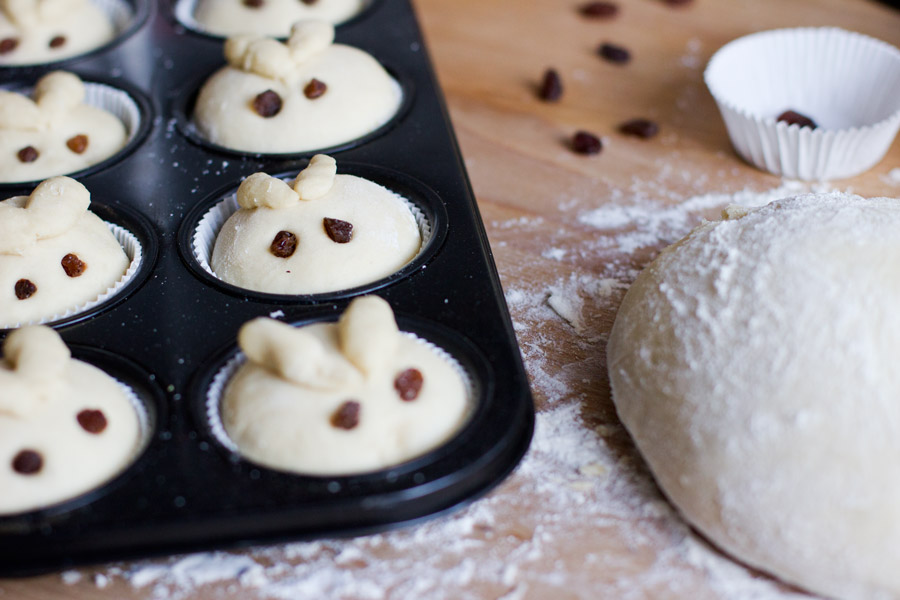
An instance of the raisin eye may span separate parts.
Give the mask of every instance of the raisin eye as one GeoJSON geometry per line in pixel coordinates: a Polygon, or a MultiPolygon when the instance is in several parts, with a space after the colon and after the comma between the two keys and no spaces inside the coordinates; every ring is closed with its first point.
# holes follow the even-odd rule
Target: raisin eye
{"type": "Polygon", "coordinates": [[[316,99],[322,96],[327,90],[327,85],[323,82],[314,78],[304,87],[304,95],[309,99],[316,99]]]}
{"type": "Polygon", "coordinates": [[[361,406],[358,402],[350,400],[343,403],[333,414],[331,418],[331,424],[336,428],[349,430],[357,427],[359,423],[360,411],[361,406]]]}
{"type": "Polygon", "coordinates": [[[14,458],[12,462],[12,467],[15,472],[25,475],[30,475],[38,473],[42,469],[43,461],[42,455],[33,450],[21,450],[14,458]]]}
{"type": "Polygon", "coordinates": [[[269,89],[257,95],[253,102],[253,108],[259,115],[265,118],[269,118],[278,114],[282,108],[283,102],[279,94],[273,90],[269,89]]]}
{"type": "Polygon", "coordinates": [[[30,298],[37,290],[36,285],[27,279],[20,279],[15,284],[14,290],[16,297],[20,300],[24,300],[30,298]]]}
{"type": "Polygon", "coordinates": [[[346,221],[326,217],[323,220],[323,225],[327,234],[332,241],[341,244],[351,242],[353,230],[353,225],[346,221]]]}
{"type": "Polygon", "coordinates": [[[270,246],[270,252],[275,256],[281,258],[287,258],[291,256],[295,253],[297,246],[297,238],[295,234],[287,231],[278,231],[270,246]]]}

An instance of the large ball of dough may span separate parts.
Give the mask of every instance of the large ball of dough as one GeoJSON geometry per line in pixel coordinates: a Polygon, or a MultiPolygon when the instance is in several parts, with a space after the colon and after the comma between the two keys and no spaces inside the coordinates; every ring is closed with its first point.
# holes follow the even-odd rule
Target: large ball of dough
{"type": "Polygon", "coordinates": [[[640,274],[621,305],[607,347],[612,392],[618,412],[663,490],[688,521],[719,546],[741,560],[815,592],[839,598],[900,598],[900,345],[900,200],[822,193],[786,199],[719,222],[705,223],[665,251],[640,274]]]}

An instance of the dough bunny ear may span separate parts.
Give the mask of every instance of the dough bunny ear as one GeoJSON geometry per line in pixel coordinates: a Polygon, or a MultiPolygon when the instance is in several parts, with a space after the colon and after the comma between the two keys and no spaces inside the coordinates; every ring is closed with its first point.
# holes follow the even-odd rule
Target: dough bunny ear
{"type": "Polygon", "coordinates": [[[78,76],[64,71],[54,71],[42,77],[35,87],[34,96],[37,106],[50,118],[60,118],[77,106],[83,103],[86,93],[84,84],[78,76]]]}
{"type": "Polygon", "coordinates": [[[42,123],[41,111],[34,101],[22,94],[8,91],[0,91],[0,129],[13,130],[38,130],[42,123]]]}
{"type": "Polygon", "coordinates": [[[90,193],[82,184],[68,177],[58,176],[42,181],[33,191],[26,202],[25,208],[31,221],[31,229],[39,240],[57,236],[71,229],[80,217],[87,211],[90,204],[90,193]]]}
{"type": "Polygon", "coordinates": [[[36,0],[39,7],[40,16],[45,19],[57,19],[62,17],[82,4],[84,0],[36,0]]]}
{"type": "Polygon", "coordinates": [[[34,381],[51,380],[56,378],[63,372],[71,357],[71,353],[57,332],[50,327],[34,325],[20,328],[10,333],[3,344],[4,360],[14,371],[18,375],[27,380],[34,381]]]}
{"type": "Polygon", "coordinates": [[[38,3],[34,0],[0,0],[0,9],[2,9],[11,21],[21,28],[27,27],[35,24],[38,19],[38,3]]]}
{"type": "Polygon", "coordinates": [[[53,389],[71,359],[71,353],[56,331],[46,326],[25,326],[10,333],[3,345],[3,358],[6,368],[0,367],[0,415],[25,416],[38,405],[43,394],[53,389]]]}
{"type": "Polygon", "coordinates": [[[292,27],[290,36],[286,43],[295,64],[300,64],[326,49],[333,43],[335,36],[334,25],[326,21],[311,19],[296,22],[292,27]]]}
{"type": "Polygon", "coordinates": [[[401,337],[391,308],[388,302],[377,296],[372,295],[359,297],[353,300],[337,322],[341,349],[345,357],[367,375],[371,374],[388,361],[396,352],[401,337]]]}
{"type": "Polygon", "coordinates": [[[288,381],[317,389],[334,389],[351,382],[358,377],[350,365],[328,356],[322,342],[310,333],[273,319],[262,317],[246,322],[238,332],[238,344],[249,360],[288,381]]]}
{"type": "Polygon", "coordinates": [[[311,158],[309,165],[298,174],[293,185],[294,190],[302,200],[314,200],[325,196],[333,186],[337,169],[335,159],[327,155],[317,154],[311,158]]]}
{"type": "Polygon", "coordinates": [[[246,69],[244,61],[247,50],[253,42],[263,38],[259,36],[249,35],[238,35],[227,38],[224,44],[224,56],[229,65],[235,68],[243,70],[246,69]]]}
{"type": "Polygon", "coordinates": [[[237,192],[237,199],[239,206],[243,209],[251,209],[262,207],[277,209],[295,205],[299,200],[298,195],[287,183],[280,179],[261,172],[248,176],[240,185],[237,192]]]}

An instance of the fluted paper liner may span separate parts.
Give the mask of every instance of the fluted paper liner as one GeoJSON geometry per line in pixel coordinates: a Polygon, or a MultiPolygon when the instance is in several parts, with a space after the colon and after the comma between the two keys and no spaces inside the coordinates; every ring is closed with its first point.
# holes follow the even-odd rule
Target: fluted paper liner
{"type": "Polygon", "coordinates": [[[900,50],[875,38],[837,28],[798,28],[760,32],[731,41],[714,54],[705,71],[705,81],[720,110],[734,148],[741,157],[758,168],[786,177],[807,180],[823,180],[848,177],[861,173],[878,163],[890,147],[900,125],[900,50]],[[811,118],[819,126],[814,129],[775,121],[785,110],[793,110],[811,118]]]}

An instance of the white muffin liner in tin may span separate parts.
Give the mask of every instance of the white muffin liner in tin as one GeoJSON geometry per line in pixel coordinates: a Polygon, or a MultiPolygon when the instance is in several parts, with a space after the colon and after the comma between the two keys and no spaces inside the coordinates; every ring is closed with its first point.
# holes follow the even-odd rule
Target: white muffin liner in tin
{"type": "MultiPolygon", "coordinates": [[[[211,29],[206,25],[198,21],[195,17],[198,5],[201,0],[178,0],[174,3],[173,12],[176,20],[181,24],[187,28],[197,32],[212,36],[226,38],[237,34],[226,34],[211,29]]],[[[346,23],[358,17],[371,7],[372,3],[376,0],[363,0],[361,7],[356,13],[343,20],[332,23],[336,26],[346,23]]],[[[260,35],[272,35],[268,33],[259,33],[251,31],[246,31],[241,34],[260,35]]],[[[288,37],[286,36],[275,36],[277,37],[288,37]]]]}
{"type": "MultiPolygon", "coordinates": [[[[221,279],[214,271],[211,266],[211,259],[217,236],[228,219],[239,210],[236,190],[212,206],[201,218],[196,225],[191,241],[191,249],[195,259],[202,269],[212,276],[225,283],[230,283],[221,279]]],[[[417,259],[428,245],[433,235],[433,227],[424,212],[414,202],[393,191],[389,190],[399,198],[403,200],[415,219],[419,230],[421,242],[415,256],[398,270],[402,270],[417,259]]],[[[344,288],[332,291],[297,295],[323,295],[343,292],[344,288]]],[[[366,287],[386,278],[378,278],[367,283],[349,288],[366,287]]],[[[290,183],[294,178],[285,178],[286,182],[290,183]]],[[[264,293],[252,290],[247,292],[264,293]]]]}
{"type": "Polygon", "coordinates": [[[138,272],[143,262],[143,252],[141,244],[137,237],[129,230],[113,223],[105,222],[110,231],[123,249],[130,262],[126,271],[115,283],[89,302],[67,308],[52,315],[37,319],[13,323],[6,323],[0,322],[0,329],[12,329],[27,325],[33,325],[51,323],[69,318],[89,311],[101,305],[123,290],[133,279],[138,272]]]}
{"type": "MultiPolygon", "coordinates": [[[[210,430],[215,440],[227,450],[238,455],[242,455],[239,447],[229,436],[221,418],[221,406],[226,387],[232,378],[247,361],[246,356],[240,351],[223,364],[214,375],[206,392],[205,405],[205,413],[210,430]]],[[[409,331],[402,331],[401,334],[415,341],[450,365],[462,380],[466,396],[466,411],[457,430],[450,435],[443,443],[429,450],[425,454],[434,450],[447,443],[465,427],[475,410],[478,397],[478,389],[471,375],[454,356],[439,346],[409,331]]],[[[413,460],[425,455],[421,454],[416,456],[412,456],[398,464],[413,460]]],[[[398,465],[388,465],[383,469],[390,469],[398,465]]]]}
{"type": "Polygon", "coordinates": [[[874,166],[888,150],[900,126],[900,50],[884,42],[862,34],[829,27],[785,29],[760,32],[737,39],[725,45],[713,55],[704,73],[705,81],[720,110],[734,148],[741,157],[758,168],[786,177],[807,180],[824,180],[854,176],[874,166]],[[811,118],[819,126],[814,129],[775,121],[785,110],[793,110],[811,118]]]}

